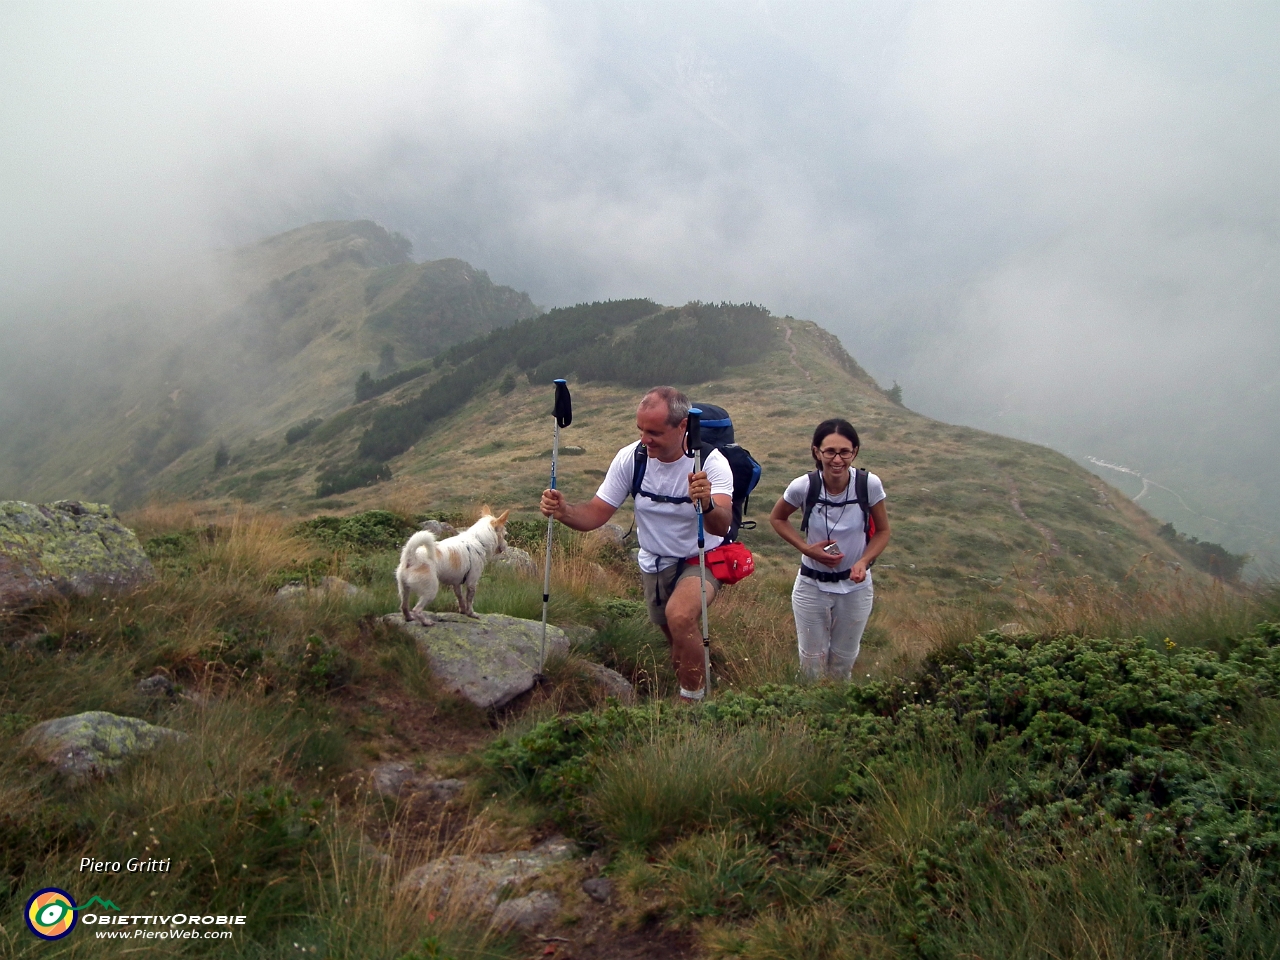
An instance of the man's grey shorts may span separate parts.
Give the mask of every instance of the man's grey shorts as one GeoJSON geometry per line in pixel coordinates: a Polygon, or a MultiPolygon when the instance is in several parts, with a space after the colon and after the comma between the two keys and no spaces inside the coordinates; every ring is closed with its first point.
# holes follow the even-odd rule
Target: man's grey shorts
{"type": "MultiPolygon", "coordinates": [[[[641,572],[644,594],[650,620],[656,625],[664,627],[667,623],[665,607],[678,582],[687,578],[697,578],[700,571],[697,563],[689,564],[685,563],[670,566],[655,573],[641,572]]],[[[704,578],[708,585],[707,598],[710,603],[721,585],[708,570],[704,578]]]]}

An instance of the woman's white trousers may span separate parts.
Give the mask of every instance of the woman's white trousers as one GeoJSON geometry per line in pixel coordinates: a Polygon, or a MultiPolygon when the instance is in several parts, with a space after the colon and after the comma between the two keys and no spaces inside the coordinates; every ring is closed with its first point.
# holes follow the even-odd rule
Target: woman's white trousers
{"type": "Polygon", "coordinates": [[[847,682],[859,653],[861,638],[872,609],[874,595],[872,586],[846,593],[834,593],[821,591],[814,580],[797,575],[792,595],[793,611],[797,632],[801,672],[807,677],[817,679],[825,675],[847,682]]]}

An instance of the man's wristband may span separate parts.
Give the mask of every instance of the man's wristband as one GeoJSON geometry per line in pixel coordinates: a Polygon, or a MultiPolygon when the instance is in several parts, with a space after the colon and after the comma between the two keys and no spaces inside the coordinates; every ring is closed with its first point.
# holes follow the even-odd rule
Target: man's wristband
{"type": "Polygon", "coordinates": [[[712,512],[717,508],[713,497],[708,497],[708,505],[703,505],[702,510],[704,516],[712,512]]]}

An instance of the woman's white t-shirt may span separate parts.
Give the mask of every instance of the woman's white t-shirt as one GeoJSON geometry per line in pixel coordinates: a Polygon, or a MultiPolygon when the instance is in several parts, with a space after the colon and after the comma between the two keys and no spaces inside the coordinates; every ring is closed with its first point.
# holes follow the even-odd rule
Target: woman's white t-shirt
{"type": "MultiPolygon", "coordinates": [[[[831,501],[832,505],[817,504],[811,512],[806,542],[812,544],[834,539],[845,556],[837,568],[825,567],[807,557],[802,557],[801,564],[819,571],[838,572],[849,569],[863,554],[866,544],[864,510],[856,503],[854,474],[851,469],[849,482],[845,490],[838,494],[823,493],[821,499],[831,501]]],[[[849,579],[832,582],[812,581],[821,591],[836,593],[846,593],[869,588],[873,580],[869,570],[861,584],[849,579]]],[[[783,495],[783,499],[792,506],[802,510],[809,490],[809,474],[792,480],[783,495]]],[[[868,491],[869,507],[883,501],[886,497],[880,477],[868,472],[868,491]]]]}
{"type": "MultiPolygon", "coordinates": [[[[643,496],[638,496],[634,508],[639,547],[639,567],[645,573],[655,573],[680,559],[697,556],[697,515],[692,503],[676,504],[655,501],[643,496]]],[[[667,464],[651,456],[647,461],[641,489],[654,494],[673,497],[687,497],[689,488],[688,476],[693,470],[693,460],[686,456],[667,464]]],[[[599,498],[617,509],[630,495],[634,468],[635,443],[619,450],[596,494],[599,498]]],[[[703,466],[711,485],[712,495],[723,494],[733,496],[733,476],[727,460],[719,450],[714,450],[705,459],[703,466]]],[[[720,545],[724,539],[707,532],[704,537],[705,549],[710,550],[720,545]]]]}

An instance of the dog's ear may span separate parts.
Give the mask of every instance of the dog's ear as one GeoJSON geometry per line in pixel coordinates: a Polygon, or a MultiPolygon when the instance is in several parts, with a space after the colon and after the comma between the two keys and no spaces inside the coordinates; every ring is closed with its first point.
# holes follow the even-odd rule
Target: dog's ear
{"type": "Polygon", "coordinates": [[[483,504],[481,508],[481,516],[483,517],[492,516],[491,509],[487,504],[483,504]]]}
{"type": "Polygon", "coordinates": [[[494,526],[503,526],[506,522],[510,511],[508,509],[494,519],[494,526]]]}

